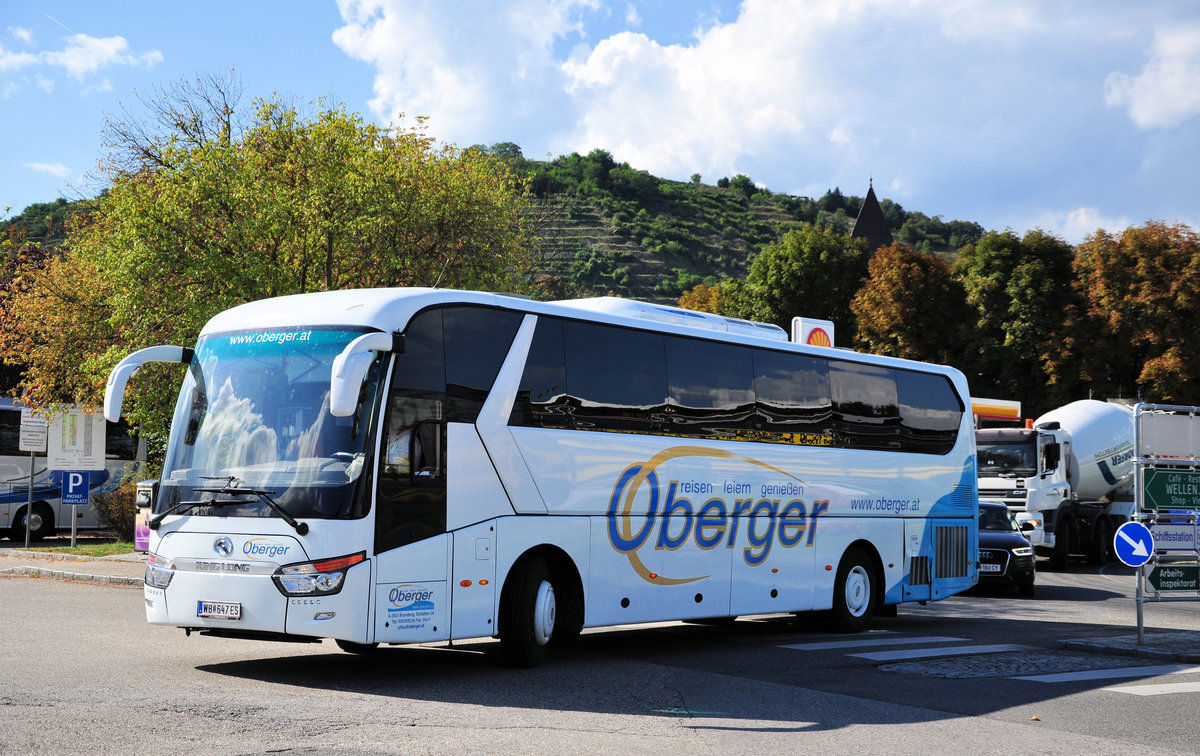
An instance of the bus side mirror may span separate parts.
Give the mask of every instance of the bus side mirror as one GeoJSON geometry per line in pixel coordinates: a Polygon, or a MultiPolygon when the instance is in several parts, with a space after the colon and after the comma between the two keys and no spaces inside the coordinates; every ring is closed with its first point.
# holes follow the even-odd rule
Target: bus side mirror
{"type": "Polygon", "coordinates": [[[104,416],[110,422],[117,422],[120,418],[125,390],[129,378],[144,364],[149,362],[190,363],[194,350],[183,347],[164,345],[138,350],[121,360],[110,373],[106,386],[104,404],[104,416]]]}
{"type": "Polygon", "coordinates": [[[374,358],[374,352],[387,352],[402,353],[404,349],[404,340],[402,334],[377,332],[365,334],[352,341],[333,361],[330,391],[330,413],[338,418],[354,415],[357,408],[361,385],[374,358]]]}

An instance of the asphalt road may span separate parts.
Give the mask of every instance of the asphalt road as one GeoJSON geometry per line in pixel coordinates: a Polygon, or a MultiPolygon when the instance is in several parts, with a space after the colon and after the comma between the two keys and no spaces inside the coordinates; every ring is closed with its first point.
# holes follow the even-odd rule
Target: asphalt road
{"type": "MultiPolygon", "coordinates": [[[[981,752],[1103,754],[1200,752],[1194,713],[1200,701],[1200,667],[1063,650],[1058,640],[1135,632],[1132,572],[1116,565],[1099,572],[1080,566],[1067,573],[1040,573],[1037,598],[1021,599],[1004,590],[977,592],[924,606],[904,605],[897,618],[878,620],[869,634],[834,637],[781,616],[747,618],[725,627],[672,624],[585,632],[577,649],[552,655],[537,670],[506,669],[495,642],[381,649],[371,656],[348,656],[330,642],[302,645],[208,638],[144,624],[141,590],[23,577],[0,578],[0,753],[342,753],[757,753],[781,751],[879,753],[981,752]]],[[[1197,629],[1200,602],[1147,606],[1148,629],[1197,629]]]]}

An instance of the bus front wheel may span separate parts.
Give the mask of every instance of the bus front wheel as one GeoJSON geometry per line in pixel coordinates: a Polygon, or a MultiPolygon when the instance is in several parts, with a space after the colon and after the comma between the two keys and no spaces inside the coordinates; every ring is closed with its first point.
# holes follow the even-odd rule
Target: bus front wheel
{"type": "Polygon", "coordinates": [[[25,539],[25,528],[28,519],[30,528],[29,539],[32,543],[40,541],[53,531],[54,526],[53,519],[53,514],[46,504],[38,502],[33,505],[33,517],[26,518],[26,508],[19,510],[10,527],[9,536],[11,541],[23,543],[25,539]]]}
{"type": "Polygon", "coordinates": [[[538,665],[544,657],[546,647],[553,636],[557,615],[557,605],[554,585],[545,560],[537,555],[523,560],[513,569],[501,608],[500,642],[505,659],[511,665],[519,667],[532,667],[538,665]]]}
{"type": "Polygon", "coordinates": [[[866,629],[873,615],[876,598],[876,577],[871,561],[861,549],[852,548],[845,553],[839,565],[834,590],[833,606],[828,616],[830,628],[836,632],[849,633],[859,632],[866,629]]]}

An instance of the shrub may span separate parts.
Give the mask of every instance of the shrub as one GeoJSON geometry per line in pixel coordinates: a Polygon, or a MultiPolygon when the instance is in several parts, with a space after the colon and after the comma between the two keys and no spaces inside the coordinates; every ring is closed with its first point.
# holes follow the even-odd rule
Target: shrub
{"type": "Polygon", "coordinates": [[[135,502],[136,496],[136,475],[127,475],[119,487],[111,491],[94,495],[92,501],[100,522],[113,530],[119,540],[132,542],[134,539],[137,510],[135,502]]]}

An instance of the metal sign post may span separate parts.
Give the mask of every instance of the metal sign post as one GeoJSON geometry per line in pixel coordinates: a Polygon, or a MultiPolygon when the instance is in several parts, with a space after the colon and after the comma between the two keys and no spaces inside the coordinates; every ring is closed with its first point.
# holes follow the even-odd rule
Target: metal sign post
{"type": "Polygon", "coordinates": [[[26,408],[21,408],[21,416],[19,438],[19,450],[30,452],[28,494],[27,505],[25,511],[25,549],[31,548],[31,524],[35,515],[33,509],[33,500],[36,453],[45,453],[47,448],[48,426],[47,420],[33,414],[26,408]]]}
{"type": "MultiPolygon", "coordinates": [[[[1137,568],[1137,643],[1144,644],[1144,625],[1143,606],[1146,601],[1200,600],[1200,545],[1197,538],[1197,524],[1200,511],[1200,407],[1140,404],[1135,408],[1135,521],[1121,526],[1113,540],[1120,560],[1137,568]],[[1138,531],[1125,532],[1131,525],[1143,531],[1150,544],[1146,557],[1134,556],[1131,563],[1122,552],[1122,535],[1136,537],[1138,531]]],[[[1126,553],[1133,554],[1127,544],[1126,553]]]]}
{"type": "Polygon", "coordinates": [[[75,547],[76,543],[78,510],[78,506],[87,506],[89,502],[88,496],[90,489],[90,472],[64,471],[62,475],[61,490],[61,501],[64,506],[69,505],[72,513],[71,540],[71,546],[75,547]]]}

